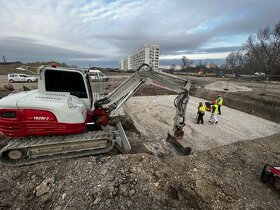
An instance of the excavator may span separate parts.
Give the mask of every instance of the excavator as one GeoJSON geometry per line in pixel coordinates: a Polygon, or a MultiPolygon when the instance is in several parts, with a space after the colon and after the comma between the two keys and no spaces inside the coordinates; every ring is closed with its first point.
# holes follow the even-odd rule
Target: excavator
{"type": "MultiPolygon", "coordinates": [[[[132,149],[121,123],[119,122],[114,125],[108,125],[109,120],[119,109],[143,84],[147,84],[170,90],[179,94],[174,101],[176,112],[174,120],[173,133],[167,134],[173,143],[178,144],[184,134],[182,129],[185,124],[185,118],[187,105],[189,98],[189,93],[191,85],[190,81],[165,73],[153,70],[149,65],[144,63],[138,68],[134,74],[108,95],[96,101],[91,87],[89,69],[73,68],[65,68],[53,66],[47,67],[48,66],[41,67],[38,73],[38,89],[25,91],[6,96],[0,100],[0,131],[2,135],[9,137],[10,141],[0,152],[0,164],[8,166],[19,166],[48,161],[107,153],[115,147],[122,153],[127,153],[132,149]],[[91,129],[94,127],[99,129],[91,129]]],[[[190,152],[190,148],[186,149],[190,152]]]]}

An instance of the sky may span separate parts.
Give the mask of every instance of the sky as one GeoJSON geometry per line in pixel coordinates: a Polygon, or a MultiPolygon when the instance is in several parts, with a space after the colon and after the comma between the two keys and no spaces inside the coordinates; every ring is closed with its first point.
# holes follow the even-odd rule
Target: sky
{"type": "Polygon", "coordinates": [[[273,27],[280,19],[280,0],[274,0],[165,0],[95,0],[0,0],[0,57],[5,56],[7,61],[17,61],[28,62],[53,60],[83,67],[87,66],[118,67],[121,58],[131,54],[144,43],[160,44],[160,64],[171,65],[175,60],[180,61],[181,56],[186,56],[191,59],[224,59],[229,53],[240,49],[250,34],[254,34],[261,28],[268,26],[273,27]]]}

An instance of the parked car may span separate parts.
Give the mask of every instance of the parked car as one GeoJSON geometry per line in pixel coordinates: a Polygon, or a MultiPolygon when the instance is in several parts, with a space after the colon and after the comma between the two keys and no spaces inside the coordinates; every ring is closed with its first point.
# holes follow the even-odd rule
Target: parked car
{"type": "Polygon", "coordinates": [[[224,78],[225,76],[223,71],[218,71],[220,72],[216,73],[216,77],[220,77],[224,78]]]}
{"type": "Polygon", "coordinates": [[[39,79],[35,76],[33,76],[25,74],[11,73],[13,74],[8,74],[8,80],[10,83],[17,82],[37,82],[38,80],[39,79]]]}
{"type": "Polygon", "coordinates": [[[255,72],[255,74],[253,75],[260,76],[265,76],[265,73],[261,72],[255,72]]]}
{"type": "Polygon", "coordinates": [[[89,70],[89,74],[90,74],[91,81],[108,81],[109,79],[109,77],[104,74],[99,70],[89,70]]]}

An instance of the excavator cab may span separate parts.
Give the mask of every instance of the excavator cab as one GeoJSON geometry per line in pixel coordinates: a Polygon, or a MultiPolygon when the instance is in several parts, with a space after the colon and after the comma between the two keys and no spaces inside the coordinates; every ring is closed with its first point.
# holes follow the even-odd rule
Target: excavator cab
{"type": "Polygon", "coordinates": [[[39,78],[38,83],[39,89],[43,92],[64,92],[82,99],[88,109],[91,109],[93,104],[93,98],[91,86],[89,80],[89,75],[87,70],[79,69],[74,69],[54,68],[45,67],[40,70],[39,78]]]}

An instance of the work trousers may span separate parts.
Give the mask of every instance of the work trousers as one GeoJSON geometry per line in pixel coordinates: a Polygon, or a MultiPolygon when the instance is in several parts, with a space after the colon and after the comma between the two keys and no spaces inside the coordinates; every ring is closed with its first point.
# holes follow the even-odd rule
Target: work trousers
{"type": "Polygon", "coordinates": [[[220,116],[221,114],[221,105],[218,105],[218,110],[220,116]]]}
{"type": "Polygon", "coordinates": [[[210,122],[212,123],[216,123],[218,121],[217,116],[216,114],[211,114],[210,122]]]}
{"type": "Polygon", "coordinates": [[[197,124],[199,124],[201,122],[202,125],[203,123],[203,119],[204,113],[200,112],[198,112],[197,124]]]}

